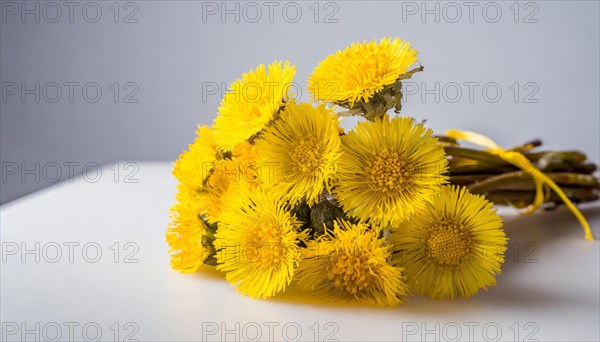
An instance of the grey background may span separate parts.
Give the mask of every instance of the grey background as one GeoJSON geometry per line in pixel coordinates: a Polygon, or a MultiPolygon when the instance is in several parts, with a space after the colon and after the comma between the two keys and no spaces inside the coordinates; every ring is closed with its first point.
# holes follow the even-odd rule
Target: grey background
{"type": "MultiPolygon", "coordinates": [[[[471,18],[465,2],[428,2],[413,15],[414,8],[425,2],[390,1],[274,2],[272,6],[264,3],[227,2],[228,9],[239,5],[239,20],[231,13],[222,20],[219,13],[209,16],[207,10],[223,2],[167,1],[142,1],[120,2],[118,16],[113,1],[78,2],[70,19],[65,2],[56,2],[63,15],[56,20],[56,8],[43,2],[27,1],[28,9],[39,7],[39,24],[34,14],[21,15],[23,1],[9,2],[19,6],[19,13],[11,14],[14,7],[2,0],[0,31],[0,79],[2,87],[0,118],[2,177],[0,201],[4,203],[68,177],[71,171],[81,173],[87,165],[103,164],[111,161],[172,160],[193,140],[196,125],[212,123],[222,94],[230,82],[257,65],[285,58],[297,65],[296,82],[303,87],[310,72],[325,56],[356,41],[393,35],[408,40],[418,49],[425,72],[414,76],[403,114],[427,120],[429,126],[439,133],[448,128],[475,130],[490,136],[502,145],[511,146],[535,138],[542,138],[547,148],[578,149],[587,153],[591,159],[599,160],[599,1],[475,2],[471,18]],[[61,86],[62,95],[55,104],[46,99],[56,97],[51,83],[78,82],[72,104],[65,86],[61,86]],[[82,86],[91,82],[97,83],[103,94],[97,102],[89,103],[81,94],[82,86]],[[10,84],[32,88],[40,82],[39,104],[31,94],[22,101],[20,92],[10,96],[10,84]],[[136,103],[125,103],[124,96],[137,87],[136,103]],[[110,86],[119,82],[120,93],[116,103],[110,86]],[[466,82],[476,82],[474,95],[470,100],[466,82]],[[223,89],[218,95],[208,92],[215,83],[223,89]],[[267,5],[275,8],[270,23],[267,5]],[[496,88],[502,89],[502,95],[494,100],[496,88]],[[96,7],[103,11],[96,22],[95,14],[96,7]],[[261,8],[262,16],[257,18],[255,4],[261,8]],[[423,18],[422,9],[434,10],[423,18]],[[481,92],[487,84],[488,98],[481,92]],[[301,8],[302,14],[296,18],[296,8],[301,8]],[[515,82],[520,90],[515,100],[515,82]],[[456,96],[457,84],[463,96],[456,96]]],[[[309,99],[304,87],[300,99],[309,99]]]]}

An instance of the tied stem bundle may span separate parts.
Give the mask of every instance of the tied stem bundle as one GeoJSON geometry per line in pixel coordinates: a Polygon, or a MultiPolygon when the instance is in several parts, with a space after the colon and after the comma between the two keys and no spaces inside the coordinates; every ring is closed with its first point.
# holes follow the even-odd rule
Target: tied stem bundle
{"type": "MultiPolygon", "coordinates": [[[[535,184],[534,200],[524,209],[523,214],[533,213],[551,198],[549,192],[545,190],[545,185],[559,197],[553,202],[565,204],[578,220],[585,231],[585,239],[594,240],[589,224],[583,215],[577,208],[569,196],[554,180],[561,182],[569,182],[569,185],[578,185],[587,189],[591,194],[587,197],[577,197],[573,195],[573,200],[580,202],[599,199],[596,191],[598,184],[597,179],[591,176],[569,173],[562,173],[549,175],[544,173],[523,154],[518,149],[506,150],[498,145],[489,138],[478,133],[458,130],[449,130],[445,133],[447,137],[467,141],[486,148],[485,152],[493,156],[497,156],[507,163],[513,165],[522,170],[489,178],[479,179],[469,186],[470,190],[478,193],[482,191],[493,191],[494,187],[500,185],[506,186],[510,183],[509,179],[513,177],[518,181],[519,177],[535,184]]],[[[594,164],[589,164],[588,170],[595,170],[594,164]]],[[[524,149],[529,149],[533,144],[526,144],[524,149]]],[[[522,205],[528,201],[521,201],[517,206],[522,205]]],[[[505,203],[512,204],[509,198],[505,203]]],[[[575,165],[583,168],[583,164],[575,165]]],[[[542,156],[539,160],[544,160],[542,156]]]]}

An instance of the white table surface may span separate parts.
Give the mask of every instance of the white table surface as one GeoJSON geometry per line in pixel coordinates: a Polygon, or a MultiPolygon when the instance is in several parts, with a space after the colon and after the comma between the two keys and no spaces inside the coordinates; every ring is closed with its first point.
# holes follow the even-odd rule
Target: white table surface
{"type": "MultiPolygon", "coordinates": [[[[511,246],[498,285],[467,300],[435,301],[424,298],[412,298],[400,307],[389,309],[360,306],[333,306],[287,293],[268,300],[257,300],[240,295],[216,272],[182,275],[170,269],[164,233],[168,222],[168,209],[173,201],[176,183],[169,163],[137,163],[139,170],[134,177],[138,183],[125,183],[123,173],[115,179],[113,171],[105,168],[98,182],[94,183],[79,178],[72,182],[63,182],[0,207],[2,251],[1,278],[1,306],[2,340],[11,341],[52,340],[60,333],[60,340],[82,341],[95,339],[102,340],[181,341],[253,340],[258,333],[261,340],[270,341],[298,340],[381,341],[435,341],[439,340],[490,341],[598,341],[600,316],[599,281],[600,243],[586,241],[576,219],[564,209],[516,218],[511,209],[501,209],[511,246]],[[103,253],[96,262],[96,248],[103,253]],[[56,262],[58,250],[62,256],[56,262]],[[34,251],[24,254],[26,248],[34,251]]],[[[599,235],[600,207],[596,202],[582,207],[595,233],[599,235]]]]}

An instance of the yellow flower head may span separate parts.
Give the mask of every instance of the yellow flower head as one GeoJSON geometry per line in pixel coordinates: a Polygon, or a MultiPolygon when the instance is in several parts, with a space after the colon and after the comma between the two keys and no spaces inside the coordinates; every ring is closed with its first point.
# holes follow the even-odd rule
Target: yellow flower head
{"type": "Polygon", "coordinates": [[[284,290],[290,282],[300,259],[300,249],[298,242],[307,238],[306,234],[297,232],[301,224],[287,209],[285,201],[262,189],[254,191],[247,191],[240,193],[236,200],[230,201],[220,216],[219,227],[215,236],[215,246],[217,253],[218,269],[226,272],[226,279],[242,293],[255,298],[266,298],[284,290]]]}
{"type": "Polygon", "coordinates": [[[297,275],[297,281],[299,289],[316,293],[328,299],[356,300],[361,302],[383,306],[394,306],[400,304],[405,296],[409,293],[402,274],[402,268],[393,266],[387,262],[391,257],[391,247],[385,243],[384,239],[378,237],[378,232],[370,230],[363,224],[354,224],[344,221],[335,221],[333,233],[328,232],[319,239],[310,243],[300,264],[297,275]]]}
{"type": "Polygon", "coordinates": [[[228,206],[229,201],[239,196],[239,194],[257,186],[259,182],[256,164],[247,163],[245,158],[237,157],[218,160],[214,162],[212,172],[206,182],[206,193],[207,221],[216,224],[224,207],[228,206]]]}
{"type": "Polygon", "coordinates": [[[263,63],[255,70],[243,75],[241,80],[237,80],[232,84],[229,92],[224,96],[214,125],[215,139],[218,148],[222,150],[228,150],[259,132],[269,123],[287,98],[291,83],[295,74],[296,68],[287,62],[275,62],[266,67],[263,63]]]}
{"type": "Polygon", "coordinates": [[[241,160],[246,164],[257,163],[258,155],[258,151],[255,144],[250,143],[250,142],[246,140],[234,146],[231,150],[233,157],[237,158],[241,160]]]}
{"type": "Polygon", "coordinates": [[[183,185],[179,185],[179,191],[176,196],[177,202],[171,209],[171,220],[166,233],[166,238],[170,248],[172,268],[183,273],[188,273],[195,272],[202,264],[209,253],[203,245],[202,240],[206,232],[206,225],[200,218],[204,204],[203,195],[183,185]]]}
{"type": "Polygon", "coordinates": [[[310,205],[317,202],[320,194],[324,188],[330,189],[331,181],[336,171],[336,163],[340,154],[340,142],[337,118],[332,111],[321,105],[315,108],[311,104],[305,103],[300,104],[288,103],[280,119],[268,128],[257,143],[257,148],[260,152],[259,164],[273,168],[272,176],[263,171],[263,177],[273,177],[263,181],[275,191],[295,203],[305,198],[310,205]]]}
{"type": "Polygon", "coordinates": [[[378,42],[374,40],[370,42],[355,43],[343,50],[329,56],[318,65],[309,79],[308,89],[315,99],[329,102],[353,104],[360,100],[367,102],[377,92],[390,85],[394,84],[401,75],[407,72],[409,67],[416,61],[418,51],[411,48],[409,43],[399,39],[383,38],[378,42]]]}
{"type": "Polygon", "coordinates": [[[386,116],[373,122],[359,122],[354,130],[342,137],[342,155],[338,163],[339,169],[334,194],[342,206],[350,215],[379,226],[396,225],[408,219],[416,210],[432,200],[434,194],[447,179],[443,174],[446,170],[447,162],[443,149],[432,136],[432,131],[420,124],[416,124],[412,118],[400,117],[392,119],[386,116]]]}
{"type": "Polygon", "coordinates": [[[189,145],[188,150],[183,152],[175,163],[173,173],[180,182],[193,189],[200,190],[204,188],[204,182],[206,178],[211,172],[213,164],[217,157],[217,150],[214,145],[212,131],[208,126],[199,126],[197,132],[197,137],[193,144],[189,145]]]}
{"type": "Polygon", "coordinates": [[[496,215],[491,203],[481,196],[471,194],[467,189],[453,186],[444,186],[431,204],[392,232],[392,242],[394,246],[394,263],[404,267],[409,284],[417,292],[435,299],[451,299],[457,296],[468,297],[478,292],[479,289],[496,284],[495,275],[501,272],[507,240],[500,217],[496,215]]]}

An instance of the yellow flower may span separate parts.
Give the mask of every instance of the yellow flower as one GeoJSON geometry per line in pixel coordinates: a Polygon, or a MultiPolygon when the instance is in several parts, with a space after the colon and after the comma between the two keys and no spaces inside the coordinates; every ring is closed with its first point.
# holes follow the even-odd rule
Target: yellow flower
{"type": "Polygon", "coordinates": [[[193,144],[189,145],[188,150],[183,152],[175,163],[173,173],[179,181],[192,189],[199,190],[204,189],[204,181],[211,171],[213,166],[213,162],[217,159],[217,150],[214,144],[212,130],[207,126],[199,126],[197,132],[197,137],[193,144]]]}
{"type": "Polygon", "coordinates": [[[176,196],[177,202],[170,210],[171,212],[170,217],[171,221],[166,232],[166,238],[170,248],[172,268],[183,273],[188,273],[195,272],[203,263],[205,259],[209,254],[207,250],[203,245],[202,240],[206,233],[206,224],[199,218],[203,210],[204,203],[202,194],[183,185],[179,185],[179,191],[176,196]]]}
{"type": "Polygon", "coordinates": [[[243,75],[241,80],[237,80],[232,84],[229,92],[224,96],[214,125],[215,139],[218,148],[222,150],[228,150],[261,131],[274,117],[287,98],[291,83],[295,74],[296,68],[287,62],[275,62],[266,67],[263,63],[255,70],[243,75]]]}
{"type": "Polygon", "coordinates": [[[467,189],[453,186],[444,186],[441,191],[425,209],[418,212],[415,216],[392,232],[392,242],[394,246],[394,263],[405,268],[405,273],[411,287],[417,292],[435,299],[451,299],[457,296],[468,297],[478,292],[478,290],[496,284],[495,274],[500,273],[508,240],[502,228],[502,221],[492,208],[492,204],[482,196],[470,194],[467,189]]]}
{"type": "Polygon", "coordinates": [[[409,218],[416,210],[432,200],[434,194],[448,178],[443,174],[446,170],[447,162],[443,149],[437,143],[437,139],[431,136],[433,132],[420,124],[416,124],[412,118],[400,117],[390,119],[387,115],[373,122],[359,122],[354,130],[342,137],[342,155],[338,163],[339,169],[334,194],[344,209],[352,216],[358,217],[360,220],[385,227],[389,225],[395,226],[409,218]]]}
{"type": "Polygon", "coordinates": [[[336,171],[336,163],[340,154],[340,142],[337,119],[333,112],[322,105],[316,108],[307,103],[298,104],[289,103],[281,114],[281,118],[268,128],[257,143],[257,150],[260,151],[259,164],[266,167],[263,171],[263,177],[270,177],[274,179],[264,179],[264,183],[271,183],[273,191],[295,203],[305,198],[310,205],[318,201],[320,195],[324,188],[330,190],[333,177],[336,171]]]}
{"type": "Polygon", "coordinates": [[[239,193],[258,186],[260,179],[258,179],[257,167],[253,164],[247,163],[245,159],[238,157],[233,157],[219,160],[214,162],[212,172],[206,182],[205,190],[207,194],[206,199],[207,217],[207,221],[216,224],[222,211],[231,199],[239,196],[239,193]]]}
{"type": "Polygon", "coordinates": [[[246,140],[234,146],[231,151],[233,156],[241,160],[246,164],[253,163],[257,163],[258,155],[258,151],[255,144],[250,143],[250,142],[246,140]]]}
{"type": "Polygon", "coordinates": [[[328,232],[316,241],[310,242],[306,251],[297,273],[298,288],[302,290],[316,293],[327,299],[336,299],[351,300],[383,306],[394,306],[400,304],[405,296],[409,293],[402,274],[403,268],[391,265],[388,261],[391,257],[391,250],[383,238],[378,237],[378,232],[370,230],[362,223],[354,224],[344,221],[335,221],[333,233],[328,232]]]}
{"type": "Polygon", "coordinates": [[[288,210],[283,200],[274,196],[272,192],[258,191],[242,191],[236,199],[229,202],[220,216],[219,227],[215,236],[215,246],[217,253],[218,269],[226,272],[226,279],[242,293],[257,298],[266,298],[284,290],[290,282],[300,259],[300,249],[298,241],[306,239],[306,234],[297,231],[301,224],[288,210]]]}
{"type": "Polygon", "coordinates": [[[387,86],[394,84],[401,75],[407,72],[409,67],[416,61],[418,51],[411,48],[409,43],[399,39],[383,38],[378,42],[374,40],[370,42],[355,43],[343,50],[329,56],[318,65],[309,79],[308,89],[315,99],[329,102],[353,104],[360,100],[367,102],[373,95],[387,86]]]}

